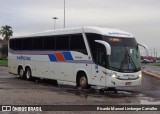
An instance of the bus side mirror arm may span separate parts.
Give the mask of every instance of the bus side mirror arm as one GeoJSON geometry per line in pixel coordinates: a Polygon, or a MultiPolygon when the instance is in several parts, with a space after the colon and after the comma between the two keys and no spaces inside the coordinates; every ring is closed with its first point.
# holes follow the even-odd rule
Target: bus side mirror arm
{"type": "Polygon", "coordinates": [[[107,53],[106,51],[107,55],[111,55],[111,46],[109,45],[110,44],[106,42],[101,40],[95,40],[95,42],[99,43],[105,46],[107,53]]]}
{"type": "Polygon", "coordinates": [[[140,43],[138,43],[138,45],[144,48],[145,48],[146,52],[146,56],[149,56],[149,50],[147,45],[140,43]]]}

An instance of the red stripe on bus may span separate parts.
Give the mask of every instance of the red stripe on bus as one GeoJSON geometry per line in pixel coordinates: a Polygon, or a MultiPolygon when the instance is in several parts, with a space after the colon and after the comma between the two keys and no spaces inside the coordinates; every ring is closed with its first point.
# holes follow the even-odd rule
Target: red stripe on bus
{"type": "Polygon", "coordinates": [[[62,53],[55,53],[56,57],[58,61],[65,61],[65,59],[62,53]]]}

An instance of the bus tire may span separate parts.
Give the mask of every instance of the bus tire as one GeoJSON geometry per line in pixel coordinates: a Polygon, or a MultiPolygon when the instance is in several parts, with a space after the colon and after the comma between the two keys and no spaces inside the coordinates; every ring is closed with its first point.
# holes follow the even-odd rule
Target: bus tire
{"type": "Polygon", "coordinates": [[[32,79],[32,75],[31,70],[29,67],[27,67],[25,72],[25,76],[27,80],[31,80],[32,79]]]}
{"type": "Polygon", "coordinates": [[[88,85],[88,81],[87,77],[85,73],[80,73],[80,75],[78,77],[78,83],[77,81],[78,84],[77,85],[83,89],[89,89],[90,87],[90,85],[88,85]]]}
{"type": "Polygon", "coordinates": [[[18,74],[21,79],[24,78],[24,71],[22,66],[19,66],[18,70],[18,74]]]}

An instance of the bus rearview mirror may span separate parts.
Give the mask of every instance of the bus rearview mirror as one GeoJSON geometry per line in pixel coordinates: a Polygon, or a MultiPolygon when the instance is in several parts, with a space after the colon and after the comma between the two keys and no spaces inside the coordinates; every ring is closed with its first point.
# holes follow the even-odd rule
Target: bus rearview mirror
{"type": "Polygon", "coordinates": [[[95,40],[95,42],[99,43],[105,46],[107,53],[106,51],[107,55],[111,55],[111,46],[109,45],[110,44],[106,42],[101,40],[95,40]]]}
{"type": "Polygon", "coordinates": [[[146,50],[146,56],[149,56],[149,50],[147,45],[140,43],[137,44],[142,47],[146,50]]]}

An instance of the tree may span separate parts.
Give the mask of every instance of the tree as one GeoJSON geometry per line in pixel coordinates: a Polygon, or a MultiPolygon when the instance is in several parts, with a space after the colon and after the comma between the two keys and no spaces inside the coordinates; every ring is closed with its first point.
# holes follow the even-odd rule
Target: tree
{"type": "Polygon", "coordinates": [[[7,25],[3,26],[2,25],[0,32],[0,36],[1,34],[3,38],[2,45],[1,54],[2,52],[2,58],[6,58],[8,55],[8,42],[9,38],[13,35],[12,27],[7,25]]]}
{"type": "Polygon", "coordinates": [[[0,32],[0,36],[1,34],[5,41],[6,39],[8,42],[8,40],[13,34],[12,27],[7,25],[3,26],[2,25],[0,32]]]}

